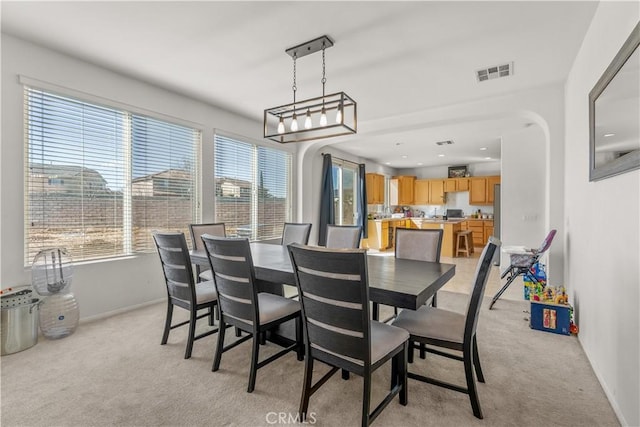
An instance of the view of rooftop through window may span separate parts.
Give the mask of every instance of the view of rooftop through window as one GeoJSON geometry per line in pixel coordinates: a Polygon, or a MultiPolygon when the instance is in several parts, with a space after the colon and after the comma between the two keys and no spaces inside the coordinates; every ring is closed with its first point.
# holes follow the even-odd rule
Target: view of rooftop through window
{"type": "Polygon", "coordinates": [[[183,227],[186,233],[188,224],[196,219],[197,148],[200,142],[200,131],[183,126],[109,107],[102,106],[32,88],[25,88],[25,119],[27,152],[25,169],[27,186],[25,197],[25,264],[29,263],[40,249],[48,247],[66,247],[76,260],[103,258],[153,250],[150,232],[155,229],[183,227]]]}

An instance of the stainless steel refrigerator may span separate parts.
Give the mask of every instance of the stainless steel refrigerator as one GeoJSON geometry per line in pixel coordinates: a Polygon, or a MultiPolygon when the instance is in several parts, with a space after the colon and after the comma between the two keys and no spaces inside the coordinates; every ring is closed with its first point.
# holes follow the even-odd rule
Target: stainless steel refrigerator
{"type": "MultiPolygon", "coordinates": [[[[494,211],[493,215],[494,221],[494,236],[500,240],[501,234],[500,230],[501,228],[501,201],[500,184],[495,184],[494,189],[494,211]]],[[[496,250],[493,261],[494,265],[499,266],[500,264],[500,250],[496,250]]]]}

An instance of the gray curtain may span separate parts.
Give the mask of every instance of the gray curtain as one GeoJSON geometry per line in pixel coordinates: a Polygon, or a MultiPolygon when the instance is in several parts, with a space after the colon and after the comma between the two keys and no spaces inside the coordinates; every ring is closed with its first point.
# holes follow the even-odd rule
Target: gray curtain
{"type": "Polygon", "coordinates": [[[323,154],[322,180],[321,187],[321,193],[320,210],[318,244],[320,246],[325,246],[326,242],[327,224],[335,224],[334,193],[332,167],[332,159],[330,154],[323,154]]]}
{"type": "Polygon", "coordinates": [[[358,209],[359,215],[358,219],[357,224],[361,226],[362,232],[362,238],[368,238],[368,223],[367,202],[366,183],[365,164],[359,164],[359,169],[358,196],[358,209]]]}

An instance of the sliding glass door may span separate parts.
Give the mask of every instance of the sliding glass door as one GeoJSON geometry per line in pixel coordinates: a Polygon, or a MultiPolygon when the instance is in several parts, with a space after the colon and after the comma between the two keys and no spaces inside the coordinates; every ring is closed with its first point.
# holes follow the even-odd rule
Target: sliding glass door
{"type": "Polygon", "coordinates": [[[353,225],[357,223],[358,214],[357,197],[358,168],[356,164],[334,160],[333,165],[334,198],[335,216],[336,225],[353,225]]]}

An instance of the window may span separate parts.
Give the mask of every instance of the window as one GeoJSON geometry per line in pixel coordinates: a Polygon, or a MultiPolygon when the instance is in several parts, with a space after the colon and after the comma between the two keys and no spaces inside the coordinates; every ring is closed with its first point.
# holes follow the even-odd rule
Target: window
{"type": "Polygon", "coordinates": [[[284,222],[290,221],[291,211],[290,187],[292,155],[288,152],[246,142],[222,135],[216,134],[214,140],[215,211],[217,222],[224,222],[227,236],[247,237],[252,240],[267,240],[281,237],[284,222]]]}
{"type": "Polygon", "coordinates": [[[188,224],[197,220],[196,198],[197,168],[196,155],[200,140],[200,131],[114,108],[97,105],[25,86],[25,140],[26,144],[25,167],[25,265],[29,265],[37,252],[46,247],[67,247],[75,261],[113,257],[151,251],[154,247],[150,232],[155,229],[183,230],[188,236],[188,224]]]}
{"type": "Polygon", "coordinates": [[[356,225],[358,216],[357,196],[358,170],[357,165],[339,160],[333,160],[332,168],[334,188],[334,198],[335,220],[337,225],[356,225]]]}

